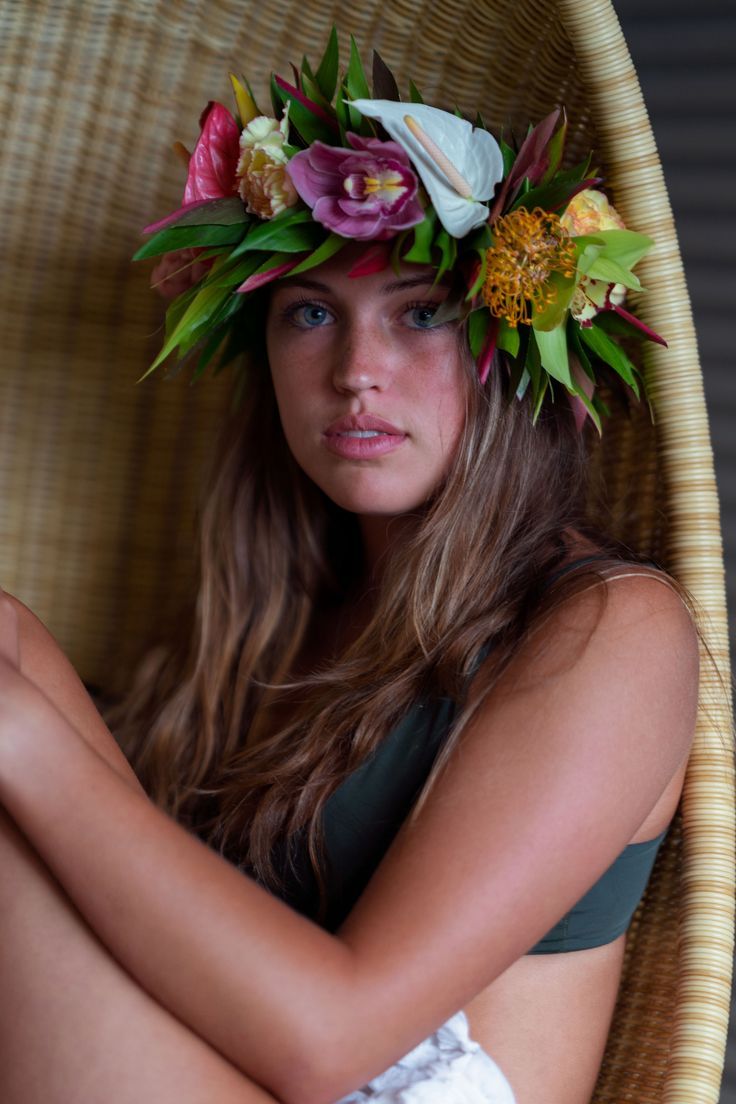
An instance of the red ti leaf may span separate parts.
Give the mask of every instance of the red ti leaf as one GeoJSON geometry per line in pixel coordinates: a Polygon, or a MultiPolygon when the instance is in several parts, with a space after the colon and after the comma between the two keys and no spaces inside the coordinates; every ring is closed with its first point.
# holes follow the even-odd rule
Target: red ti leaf
{"type": "Polygon", "coordinates": [[[611,304],[613,310],[628,323],[642,332],[648,339],[661,345],[667,348],[667,343],[664,339],[635,316],[622,307],[618,305],[611,304]]]}
{"type": "Polygon", "coordinates": [[[236,186],[236,171],[239,158],[239,129],[234,118],[227,108],[215,101],[210,101],[200,119],[201,133],[191,156],[183,203],[187,204],[200,200],[219,198],[232,195],[236,186]]]}
{"type": "Polygon", "coordinates": [[[385,270],[388,266],[390,258],[390,245],[382,242],[369,247],[351,269],[347,272],[348,277],[358,277],[368,275],[385,270]]]}
{"type": "Polygon", "coordinates": [[[274,79],[277,86],[323,122],[337,133],[339,129],[335,120],[316,103],[304,94],[297,88],[285,81],[279,76],[275,75],[274,79]]]}
{"type": "Polygon", "coordinates": [[[491,315],[491,318],[483,348],[477,362],[477,367],[479,378],[481,385],[485,384],[489,374],[495,351],[500,322],[497,317],[491,315]]]}
{"type": "Polygon", "coordinates": [[[282,264],[268,269],[268,270],[255,273],[246,279],[240,286],[235,289],[238,293],[247,293],[252,292],[278,278],[284,275],[302,261],[308,255],[304,253],[300,253],[293,258],[282,264]]]}
{"type": "Polygon", "coordinates": [[[560,116],[561,109],[557,108],[531,130],[522,144],[511,169],[493,205],[490,217],[491,223],[499,215],[508,201],[512,200],[523,180],[528,177],[532,186],[537,185],[545,175],[550,163],[548,146],[555,133],[560,116]]]}

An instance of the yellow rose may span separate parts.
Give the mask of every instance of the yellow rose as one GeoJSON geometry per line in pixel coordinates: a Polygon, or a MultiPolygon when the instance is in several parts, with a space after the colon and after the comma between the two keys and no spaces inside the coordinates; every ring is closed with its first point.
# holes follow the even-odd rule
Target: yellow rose
{"type": "Polygon", "coordinates": [[[625,229],[625,224],[604,193],[596,189],[589,188],[582,191],[573,197],[561,218],[561,222],[571,235],[577,236],[594,234],[598,231],[617,229],[625,229]]]}

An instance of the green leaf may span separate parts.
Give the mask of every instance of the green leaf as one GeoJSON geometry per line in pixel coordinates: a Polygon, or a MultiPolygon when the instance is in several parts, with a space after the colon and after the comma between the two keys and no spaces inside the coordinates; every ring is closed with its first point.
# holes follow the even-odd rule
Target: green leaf
{"type": "Polygon", "coordinates": [[[133,259],[135,261],[157,256],[170,252],[186,248],[236,244],[244,237],[247,223],[239,223],[232,225],[208,225],[176,226],[159,231],[134,254],[133,259]]]}
{"type": "Polygon", "coordinates": [[[580,338],[580,325],[570,316],[566,328],[571,352],[575,354],[583,369],[591,380],[595,381],[595,377],[591,367],[591,363],[586,350],[580,338]]]}
{"type": "Polygon", "coordinates": [[[349,240],[334,233],[330,233],[326,239],[306,258],[292,269],[290,271],[289,275],[294,275],[305,271],[320,264],[334,255],[344,246],[348,243],[349,240]]]}
{"type": "Polygon", "coordinates": [[[452,267],[456,259],[457,253],[457,239],[450,236],[446,229],[442,228],[435,238],[433,245],[434,249],[439,249],[440,253],[440,260],[437,273],[434,282],[435,285],[448,269],[452,267]]]}
{"type": "Polygon", "coordinates": [[[549,165],[542,179],[541,183],[545,185],[552,181],[559,169],[562,159],[567,133],[567,129],[568,125],[566,116],[563,111],[563,121],[561,125],[555,133],[548,144],[547,151],[549,158],[549,165]]]}
{"type": "Polygon", "coordinates": [[[230,290],[212,286],[201,288],[190,303],[150,367],[140,379],[144,379],[150,374],[178,347],[184,352],[201,336],[195,332],[205,326],[230,295],[230,290]]]}
{"type": "Polygon", "coordinates": [[[422,95],[412,80],[410,80],[409,85],[410,102],[423,104],[424,100],[422,95]]]}
{"type": "Polygon", "coordinates": [[[253,217],[247,212],[243,203],[238,196],[216,198],[200,203],[195,207],[178,211],[163,220],[166,224],[160,230],[193,225],[232,225],[253,221],[253,217]]]}
{"type": "Polygon", "coordinates": [[[597,239],[590,237],[572,239],[576,252],[576,265],[578,273],[582,275],[587,275],[589,269],[601,254],[603,247],[597,239]]]}
{"type": "Polygon", "coordinates": [[[610,335],[619,336],[640,341],[646,340],[646,333],[612,310],[603,310],[595,317],[595,323],[598,328],[610,335]]]}
{"type": "Polygon", "coordinates": [[[505,351],[515,358],[518,356],[520,345],[520,335],[518,327],[511,327],[506,319],[501,319],[500,321],[497,339],[497,347],[505,351]]]}
{"type": "Polygon", "coordinates": [[[274,72],[271,75],[269,88],[273,112],[273,114],[277,119],[281,114],[285,101],[283,92],[276,83],[274,72]]]}
{"type": "Polygon", "coordinates": [[[211,272],[207,278],[206,282],[208,286],[213,286],[234,288],[240,285],[257,269],[261,259],[257,253],[246,255],[245,260],[224,266],[217,273],[211,272]]]}
{"type": "Polygon", "coordinates": [[[333,24],[325,51],[316,72],[316,81],[323,95],[328,102],[332,101],[336,88],[339,63],[339,46],[336,26],[333,24]]]}
{"type": "Polygon", "coordinates": [[[589,160],[573,168],[557,173],[554,178],[547,183],[531,188],[521,195],[517,199],[511,206],[512,210],[521,206],[531,209],[538,206],[547,211],[553,211],[566,206],[578,185],[587,177],[589,160]]]}
{"type": "Polygon", "coordinates": [[[555,329],[563,323],[572,301],[579,278],[576,274],[569,277],[558,271],[552,271],[545,284],[550,285],[556,290],[555,298],[540,312],[535,311],[532,318],[532,326],[537,331],[549,331],[555,329]]]}
{"type": "Polygon", "coordinates": [[[317,139],[328,144],[334,144],[335,133],[326,121],[321,118],[285,89],[280,87],[272,73],[271,82],[271,93],[275,116],[279,116],[283,106],[289,105],[289,124],[303,140],[307,146],[317,139]]]}
{"type": "Polygon", "coordinates": [[[341,145],[347,146],[346,132],[352,129],[352,123],[350,114],[346,100],[346,91],[343,83],[340,87],[334,106],[340,132],[341,145]]]}
{"type": "Polygon", "coordinates": [[[490,321],[490,312],[484,307],[472,311],[468,317],[468,338],[471,351],[473,357],[477,358],[480,354],[483,348],[490,321]]]}
{"type": "Polygon", "coordinates": [[[466,296],[466,301],[472,301],[479,293],[484,283],[487,271],[487,255],[484,250],[479,254],[480,266],[476,277],[466,296]]]}
{"type": "Polygon", "coordinates": [[[637,277],[628,269],[623,267],[615,261],[601,254],[588,269],[587,274],[591,279],[601,280],[609,284],[619,283],[635,291],[642,291],[643,289],[637,277]]]}
{"type": "Polygon", "coordinates": [[[332,112],[332,106],[324,97],[319,86],[313,76],[309,72],[302,71],[301,76],[301,86],[304,93],[308,98],[328,112],[332,112]]]}
{"type": "Polygon", "coordinates": [[[536,424],[547,390],[550,386],[549,377],[543,373],[541,379],[538,391],[535,398],[532,419],[533,424],[536,424]]]}
{"type": "Polygon", "coordinates": [[[536,423],[546,392],[550,384],[550,378],[542,368],[539,349],[537,345],[534,331],[530,329],[525,363],[525,367],[530,376],[532,399],[532,422],[536,423]]]}
{"type": "Polygon", "coordinates": [[[541,359],[539,349],[535,339],[534,331],[530,327],[525,327],[525,331],[528,336],[525,356],[524,360],[525,368],[529,372],[532,384],[532,392],[535,396],[542,385],[542,381],[546,378],[542,370],[541,359]]]}
{"type": "Polygon", "coordinates": [[[407,262],[421,264],[432,264],[432,243],[437,217],[434,208],[430,207],[426,211],[424,220],[413,227],[414,238],[412,246],[404,258],[407,262]]]}
{"type": "Polygon", "coordinates": [[[594,235],[584,236],[574,238],[575,242],[602,244],[601,255],[616,262],[625,269],[632,269],[654,244],[652,239],[645,235],[634,231],[614,229],[598,232],[594,235]]]}
{"type": "Polygon", "coordinates": [[[575,384],[575,395],[581,400],[598,431],[599,436],[602,435],[602,426],[600,416],[594,402],[587,395],[580,385],[575,384]]]}
{"type": "Polygon", "coordinates": [[[293,229],[300,229],[309,224],[316,226],[312,219],[311,212],[301,207],[288,208],[272,219],[263,221],[252,230],[234,251],[231,255],[231,259],[254,250],[261,250],[282,249],[282,241],[293,229]]]}
{"type": "MultiPolygon", "coordinates": [[[[516,355],[509,357],[509,365],[510,371],[508,389],[509,395],[515,395],[518,399],[522,398],[531,381],[531,377],[526,367],[530,328],[525,325],[520,333],[517,329],[519,347],[516,355]],[[524,385],[522,390],[522,381],[524,385]]],[[[501,328],[499,326],[499,337],[501,328]]]]}
{"type": "Polygon", "coordinates": [[[503,159],[503,178],[505,179],[509,174],[516,158],[516,154],[512,147],[501,137],[499,143],[503,159]]]}
{"type": "Polygon", "coordinates": [[[635,394],[639,399],[639,388],[637,380],[638,373],[635,366],[617,343],[612,340],[607,334],[595,324],[588,327],[579,326],[580,336],[583,342],[603,361],[615,370],[624,381],[631,387],[635,394]]]}
{"type": "MultiPolygon", "coordinates": [[[[233,317],[244,308],[246,301],[244,297],[233,295],[225,302],[220,310],[209,320],[208,327],[213,327],[211,334],[199,338],[200,348],[200,355],[191,382],[193,383],[201,376],[212,359],[232,332],[233,317]]],[[[215,375],[219,372],[222,365],[218,364],[215,368],[215,375]]]]}
{"type": "Polygon", "coordinates": [[[200,290],[200,285],[190,287],[186,292],[185,292],[176,297],[169,305],[166,311],[165,317],[164,340],[167,341],[178,325],[181,319],[191,303],[200,290]]]}
{"type": "Polygon", "coordinates": [[[555,329],[550,331],[534,329],[534,336],[539,351],[542,366],[546,372],[573,391],[574,385],[570,371],[566,331],[564,326],[559,326],[555,329]]]}
{"type": "Polygon", "coordinates": [[[463,250],[474,250],[480,253],[491,247],[493,243],[492,232],[488,222],[484,222],[463,239],[463,250]]]}
{"type": "MultiPolygon", "coordinates": [[[[354,36],[350,35],[350,58],[345,80],[345,85],[349,99],[371,98],[370,90],[354,36]]],[[[360,130],[362,119],[362,115],[348,104],[348,109],[352,127],[356,130],[360,130]]]]}
{"type": "Polygon", "coordinates": [[[199,379],[204,373],[206,369],[222,344],[227,334],[227,327],[221,325],[213,332],[203,345],[196,367],[192,376],[192,383],[199,379]]]}

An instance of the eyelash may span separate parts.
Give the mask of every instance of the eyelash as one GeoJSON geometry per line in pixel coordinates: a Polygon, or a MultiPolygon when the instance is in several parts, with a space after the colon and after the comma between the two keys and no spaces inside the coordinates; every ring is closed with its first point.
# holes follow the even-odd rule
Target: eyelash
{"type": "MultiPolygon", "coordinates": [[[[314,298],[300,297],[289,304],[281,313],[281,317],[289,324],[300,330],[309,329],[319,329],[319,326],[310,327],[305,325],[300,325],[295,319],[295,315],[301,308],[309,306],[317,307],[329,312],[331,310],[326,303],[314,298]]],[[[413,301],[405,305],[404,314],[418,309],[429,308],[439,309],[439,302],[426,301],[413,301]]],[[[423,327],[418,326],[413,328],[421,332],[430,332],[440,330],[448,326],[450,321],[433,326],[423,327]]]]}
{"type": "Polygon", "coordinates": [[[298,329],[311,328],[319,328],[317,327],[305,327],[300,325],[295,320],[295,316],[298,310],[306,306],[318,307],[329,312],[329,307],[324,303],[316,299],[304,297],[301,297],[292,301],[281,313],[281,318],[298,329]]]}

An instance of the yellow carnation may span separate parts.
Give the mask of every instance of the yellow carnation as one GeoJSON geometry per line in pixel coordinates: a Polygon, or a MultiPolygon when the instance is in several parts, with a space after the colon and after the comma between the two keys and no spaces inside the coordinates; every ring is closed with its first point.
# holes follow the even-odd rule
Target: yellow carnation
{"type": "Polygon", "coordinates": [[[286,170],[286,162],[274,158],[263,149],[248,149],[243,153],[238,167],[240,179],[238,189],[248,211],[263,219],[269,219],[296,203],[298,198],[295,188],[286,170]]]}
{"type": "Polygon", "coordinates": [[[288,135],[288,104],[281,120],[265,116],[258,116],[252,119],[241,133],[240,140],[241,155],[237,167],[238,191],[248,211],[263,219],[269,219],[296,203],[298,198],[295,188],[286,170],[288,159],[283,147],[288,135]]]}
{"type": "Polygon", "coordinates": [[[582,191],[573,197],[561,218],[562,226],[573,236],[592,235],[599,231],[618,229],[625,229],[625,224],[604,193],[596,189],[589,188],[582,191]]]}

